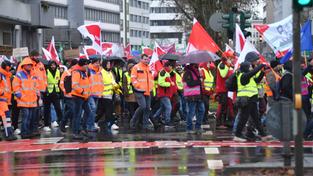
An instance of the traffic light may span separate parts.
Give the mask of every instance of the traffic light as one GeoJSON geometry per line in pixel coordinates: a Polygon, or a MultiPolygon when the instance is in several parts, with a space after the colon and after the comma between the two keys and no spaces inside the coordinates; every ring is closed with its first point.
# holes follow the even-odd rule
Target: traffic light
{"type": "Polygon", "coordinates": [[[247,20],[251,18],[251,13],[247,12],[248,13],[242,12],[240,12],[240,27],[243,31],[245,28],[251,27],[251,22],[250,22],[247,20]]]}
{"type": "Polygon", "coordinates": [[[305,7],[309,7],[313,6],[313,0],[293,0],[294,6],[296,8],[299,10],[303,10],[301,9],[305,7]]]}
{"type": "Polygon", "coordinates": [[[223,28],[227,29],[227,34],[229,39],[232,39],[233,38],[233,34],[235,30],[236,18],[236,14],[232,12],[230,12],[230,13],[222,15],[222,19],[224,19],[225,20],[223,24],[222,25],[223,28]]]}

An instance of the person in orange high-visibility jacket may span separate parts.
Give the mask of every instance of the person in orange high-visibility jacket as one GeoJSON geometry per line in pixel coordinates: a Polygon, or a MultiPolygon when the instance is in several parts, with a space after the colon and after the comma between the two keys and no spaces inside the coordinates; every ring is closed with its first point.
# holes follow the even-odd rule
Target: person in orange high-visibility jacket
{"type": "Polygon", "coordinates": [[[14,94],[17,99],[17,105],[20,109],[20,112],[22,116],[22,120],[21,137],[24,138],[30,138],[34,136],[37,129],[36,128],[36,109],[38,105],[37,101],[40,94],[39,90],[37,88],[37,84],[38,82],[35,77],[33,77],[31,72],[33,68],[33,61],[28,57],[26,57],[22,62],[20,65],[21,67],[21,71],[17,72],[17,73],[13,80],[13,88],[14,94]]]}
{"type": "MultiPolygon", "coordinates": [[[[0,114],[5,133],[5,140],[12,141],[10,140],[14,140],[18,139],[14,136],[13,131],[13,129],[11,125],[10,111],[8,107],[9,104],[11,104],[12,89],[11,86],[11,79],[12,74],[10,73],[11,65],[10,61],[5,60],[1,63],[0,72],[0,114]]],[[[1,136],[0,138],[1,140],[1,136]]]]}
{"type": "Polygon", "coordinates": [[[87,113],[85,113],[85,118],[83,119],[87,119],[86,124],[86,130],[89,132],[96,132],[97,130],[95,126],[95,120],[96,116],[97,106],[99,100],[102,96],[104,88],[104,86],[103,77],[101,72],[102,68],[101,69],[100,62],[101,56],[99,55],[89,56],[91,62],[88,67],[88,71],[90,75],[89,80],[90,78],[90,95],[91,95],[88,100],[89,108],[90,106],[90,112],[88,117],[87,115],[86,117],[87,113]]]}
{"type": "Polygon", "coordinates": [[[154,129],[153,124],[150,123],[149,118],[151,102],[151,93],[153,89],[153,86],[154,82],[153,77],[148,65],[150,61],[149,57],[147,55],[143,54],[141,58],[141,61],[132,68],[131,73],[131,81],[133,86],[136,99],[139,106],[136,110],[130,122],[130,126],[132,129],[136,129],[137,124],[138,126],[139,121],[142,117],[140,116],[143,116],[143,128],[146,130],[153,131],[154,129]]]}
{"type": "Polygon", "coordinates": [[[82,139],[83,137],[81,127],[81,121],[82,111],[83,109],[85,114],[86,113],[88,118],[90,112],[90,108],[88,104],[88,99],[90,95],[90,81],[87,69],[88,69],[88,60],[86,59],[80,59],[77,66],[73,69],[72,74],[72,91],[71,93],[74,105],[74,115],[72,121],[72,125],[73,139],[82,139]]]}
{"type": "Polygon", "coordinates": [[[71,121],[73,118],[74,110],[74,106],[72,97],[71,92],[66,92],[64,85],[65,78],[67,77],[71,78],[70,77],[72,74],[73,69],[77,67],[76,65],[78,62],[78,60],[74,59],[71,62],[68,70],[65,70],[61,76],[60,83],[60,88],[63,93],[64,97],[63,96],[64,104],[64,115],[60,123],[60,128],[61,132],[66,132],[66,130],[65,126],[67,125],[69,119],[71,121]]]}

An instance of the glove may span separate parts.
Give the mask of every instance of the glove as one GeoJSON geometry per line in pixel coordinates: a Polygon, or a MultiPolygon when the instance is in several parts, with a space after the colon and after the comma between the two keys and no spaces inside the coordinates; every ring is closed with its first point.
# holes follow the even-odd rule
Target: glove
{"type": "Polygon", "coordinates": [[[115,92],[115,93],[120,95],[123,94],[121,90],[119,89],[118,88],[115,92]]]}

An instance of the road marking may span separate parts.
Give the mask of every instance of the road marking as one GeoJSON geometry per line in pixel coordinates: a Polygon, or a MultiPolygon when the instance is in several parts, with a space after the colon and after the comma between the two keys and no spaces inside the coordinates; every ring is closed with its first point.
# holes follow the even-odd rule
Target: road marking
{"type": "Polygon", "coordinates": [[[58,151],[71,150],[79,150],[79,148],[54,148],[50,150],[54,151],[58,151]]]}
{"type": "Polygon", "coordinates": [[[219,154],[219,149],[215,147],[212,147],[208,148],[204,148],[206,154],[219,154]]]}
{"type": "Polygon", "coordinates": [[[114,147],[88,147],[88,150],[92,150],[101,149],[114,149],[114,147]]]}
{"type": "Polygon", "coordinates": [[[223,161],[221,160],[207,160],[207,164],[209,169],[215,170],[216,168],[216,170],[219,169],[223,169],[223,161]]]}
{"type": "Polygon", "coordinates": [[[200,126],[204,129],[210,129],[210,125],[202,125],[200,126]]]}
{"type": "Polygon", "coordinates": [[[44,150],[42,149],[35,149],[33,150],[19,150],[13,151],[17,153],[28,152],[35,152],[44,150]]]}

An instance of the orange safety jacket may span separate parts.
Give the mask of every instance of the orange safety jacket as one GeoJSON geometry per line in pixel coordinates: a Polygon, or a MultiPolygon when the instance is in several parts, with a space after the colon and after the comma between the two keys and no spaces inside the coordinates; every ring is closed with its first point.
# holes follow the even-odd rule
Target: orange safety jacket
{"type": "Polygon", "coordinates": [[[14,93],[17,98],[17,106],[20,107],[30,108],[38,106],[37,101],[40,94],[39,90],[37,88],[37,84],[38,82],[35,77],[31,76],[31,74],[24,70],[18,72],[17,73],[13,80],[13,89],[14,93]]]}
{"type": "Polygon", "coordinates": [[[149,96],[151,91],[153,90],[154,82],[154,80],[151,71],[149,70],[149,66],[141,62],[140,62],[133,67],[131,71],[131,80],[135,91],[145,93],[143,94],[149,96]]]}
{"type": "MultiPolygon", "coordinates": [[[[40,62],[36,63],[36,62],[32,60],[33,66],[31,73],[31,76],[35,77],[37,81],[37,89],[41,92],[46,92],[47,84],[47,77],[45,68],[43,64],[43,63],[40,62]]],[[[17,72],[22,70],[21,65],[18,66],[17,72]]]]}
{"type": "Polygon", "coordinates": [[[11,78],[12,74],[9,72],[1,68],[0,69],[0,101],[5,101],[9,106],[11,103],[12,93],[11,78]]]}
{"type": "Polygon", "coordinates": [[[86,71],[81,71],[79,66],[78,65],[76,70],[75,68],[72,72],[72,93],[71,91],[72,96],[75,96],[80,97],[86,100],[89,98],[90,94],[90,81],[89,79],[86,71]]]}
{"type": "Polygon", "coordinates": [[[104,84],[100,68],[98,69],[94,68],[94,67],[91,63],[88,68],[89,68],[90,78],[89,76],[90,82],[90,95],[98,98],[102,97],[102,95],[104,88],[104,84]]]}

